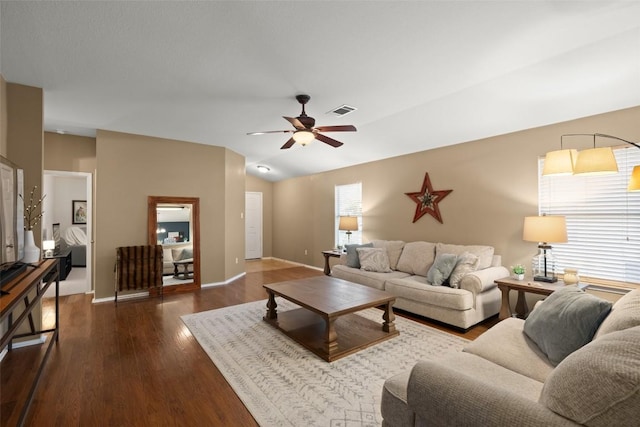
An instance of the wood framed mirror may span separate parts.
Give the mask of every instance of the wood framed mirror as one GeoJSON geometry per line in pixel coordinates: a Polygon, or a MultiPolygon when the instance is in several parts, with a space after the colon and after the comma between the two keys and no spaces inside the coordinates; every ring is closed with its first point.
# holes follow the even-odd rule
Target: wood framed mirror
{"type": "Polygon", "coordinates": [[[182,292],[201,288],[200,263],[199,198],[194,197],[148,196],[148,243],[151,245],[162,244],[164,256],[163,277],[163,292],[182,292]]]}

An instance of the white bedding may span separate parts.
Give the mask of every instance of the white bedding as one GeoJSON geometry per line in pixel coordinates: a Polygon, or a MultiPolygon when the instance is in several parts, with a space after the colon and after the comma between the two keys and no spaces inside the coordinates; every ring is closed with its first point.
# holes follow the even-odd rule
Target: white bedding
{"type": "Polygon", "coordinates": [[[70,227],[65,230],[63,238],[67,244],[71,246],[75,246],[86,245],[87,241],[87,238],[85,230],[79,227],[70,227]]]}

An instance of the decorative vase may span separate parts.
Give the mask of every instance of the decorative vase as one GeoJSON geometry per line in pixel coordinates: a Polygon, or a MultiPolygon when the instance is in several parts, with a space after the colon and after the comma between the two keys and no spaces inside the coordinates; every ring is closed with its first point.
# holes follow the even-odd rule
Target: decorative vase
{"type": "Polygon", "coordinates": [[[22,262],[27,263],[32,263],[40,261],[40,252],[41,252],[40,248],[35,245],[33,230],[25,230],[25,234],[24,255],[22,262]]]}
{"type": "Polygon", "coordinates": [[[524,274],[514,274],[514,278],[517,280],[524,280],[524,274]]]}
{"type": "Polygon", "coordinates": [[[566,268],[564,271],[563,280],[566,285],[574,285],[578,283],[579,283],[579,278],[578,271],[579,270],[575,269],[566,268]]]}

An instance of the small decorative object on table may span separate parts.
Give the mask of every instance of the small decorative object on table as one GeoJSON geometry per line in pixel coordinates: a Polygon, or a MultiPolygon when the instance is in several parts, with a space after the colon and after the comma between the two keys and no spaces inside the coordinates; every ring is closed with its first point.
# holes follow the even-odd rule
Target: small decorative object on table
{"type": "Polygon", "coordinates": [[[521,264],[517,264],[513,266],[511,266],[511,270],[513,274],[513,278],[519,280],[524,280],[524,276],[526,271],[526,268],[521,264]]]}
{"type": "Polygon", "coordinates": [[[566,268],[564,270],[563,280],[566,285],[573,285],[578,284],[580,279],[578,273],[578,269],[566,268]]]}
{"type": "Polygon", "coordinates": [[[35,241],[33,233],[33,229],[39,222],[44,212],[41,210],[42,202],[45,196],[42,196],[34,205],[34,194],[38,187],[35,185],[30,194],[28,205],[21,194],[19,195],[24,204],[24,219],[25,235],[24,256],[22,261],[26,263],[33,263],[40,260],[40,248],[35,245],[35,241]]]}

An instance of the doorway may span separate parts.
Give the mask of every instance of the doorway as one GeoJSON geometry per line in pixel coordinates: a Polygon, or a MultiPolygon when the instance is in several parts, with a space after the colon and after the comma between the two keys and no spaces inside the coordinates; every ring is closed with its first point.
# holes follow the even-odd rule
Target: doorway
{"type": "MultiPolygon", "coordinates": [[[[60,281],[60,296],[84,293],[90,293],[93,289],[92,260],[93,241],[92,236],[92,173],[78,172],[45,170],[43,176],[43,200],[42,233],[42,240],[55,240],[55,249],[52,256],[66,256],[71,255],[71,269],[65,279],[60,281]],[[74,215],[74,207],[81,205],[86,211],[81,219],[74,215]],[[54,224],[58,230],[54,234],[54,224]]],[[[55,295],[55,289],[51,286],[45,295],[49,297],[55,295]]]]}
{"type": "Polygon", "coordinates": [[[245,259],[260,259],[263,255],[263,236],[262,232],[263,210],[263,196],[261,192],[245,192],[245,259]]]}

